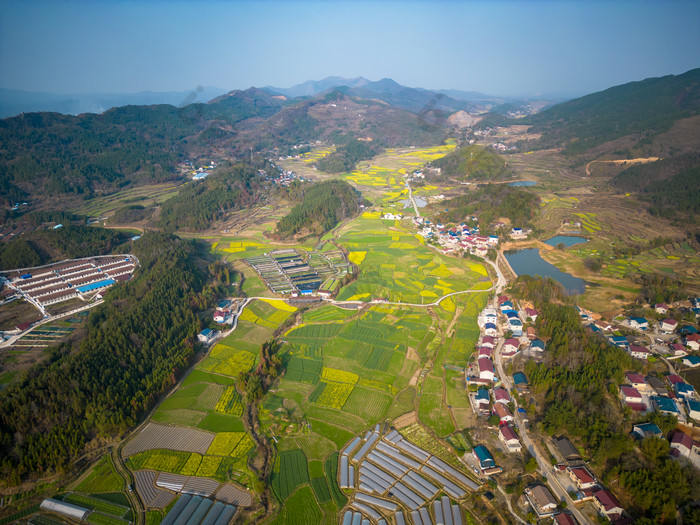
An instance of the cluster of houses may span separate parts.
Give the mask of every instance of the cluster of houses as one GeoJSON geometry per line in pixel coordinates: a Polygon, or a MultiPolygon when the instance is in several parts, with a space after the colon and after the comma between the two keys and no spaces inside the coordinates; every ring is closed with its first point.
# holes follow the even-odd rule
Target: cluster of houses
{"type": "MultiPolygon", "coordinates": [[[[461,223],[457,226],[453,226],[449,228],[440,223],[434,224],[429,220],[421,217],[413,217],[413,223],[418,229],[420,235],[435,242],[442,247],[444,253],[449,254],[461,252],[466,252],[481,256],[485,256],[489,248],[495,247],[499,241],[499,236],[489,236],[480,235],[478,226],[469,227],[466,223],[461,223]]],[[[471,217],[471,222],[477,222],[477,217],[471,217]]]]}
{"type": "Polygon", "coordinates": [[[276,185],[281,186],[288,187],[295,181],[305,182],[306,181],[312,181],[310,179],[299,176],[292,170],[287,170],[280,168],[273,163],[273,165],[277,170],[276,174],[270,175],[264,170],[259,170],[258,173],[276,185]]]}
{"type": "MultiPolygon", "coordinates": [[[[665,356],[670,359],[677,359],[686,367],[691,368],[700,367],[700,355],[694,354],[700,351],[700,335],[695,327],[689,324],[681,325],[676,319],[666,318],[653,322],[643,317],[616,318],[618,326],[612,324],[601,319],[593,320],[588,312],[580,310],[582,319],[587,322],[590,329],[594,332],[606,335],[611,345],[617,346],[623,349],[636,359],[647,360],[653,354],[649,348],[622,335],[612,335],[613,331],[618,327],[630,329],[641,333],[652,332],[657,336],[657,345],[653,346],[654,351],[665,356]]],[[[657,304],[654,309],[663,315],[668,314],[668,306],[663,304],[657,304]]],[[[700,313],[700,309],[694,308],[696,310],[700,313]]]]}
{"type": "Polygon", "coordinates": [[[567,473],[572,483],[576,488],[576,503],[592,501],[601,515],[606,517],[610,521],[619,525],[632,522],[625,515],[625,511],[612,493],[601,484],[586,466],[578,451],[568,438],[562,436],[553,440],[556,450],[563,460],[556,465],[556,472],[567,473]]]}
{"type": "Polygon", "coordinates": [[[700,398],[692,385],[688,384],[678,374],[667,374],[662,378],[652,375],[644,376],[638,373],[628,372],[626,376],[626,383],[620,386],[620,399],[622,404],[639,413],[645,413],[657,410],[661,413],[675,416],[680,421],[685,422],[689,419],[700,423],[700,398]]]}

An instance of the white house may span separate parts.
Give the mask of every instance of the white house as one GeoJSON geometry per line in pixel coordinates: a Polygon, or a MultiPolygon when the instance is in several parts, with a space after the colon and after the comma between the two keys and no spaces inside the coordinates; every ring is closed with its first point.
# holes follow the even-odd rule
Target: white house
{"type": "Polygon", "coordinates": [[[579,489],[579,490],[583,490],[592,488],[597,485],[597,481],[587,468],[583,467],[578,467],[574,468],[569,468],[569,475],[572,480],[579,489]]]}
{"type": "Polygon", "coordinates": [[[493,362],[490,358],[485,357],[478,360],[479,372],[479,378],[491,381],[493,381],[495,377],[493,362]]]}
{"type": "Polygon", "coordinates": [[[676,431],[673,435],[670,443],[670,447],[673,455],[679,455],[688,458],[692,450],[693,444],[693,440],[691,436],[680,431],[676,431]],[[677,450],[677,453],[673,454],[673,450],[677,450]]]}
{"type": "Polygon", "coordinates": [[[627,386],[621,386],[620,389],[620,394],[622,398],[625,402],[638,403],[642,403],[642,395],[635,388],[627,386]]]}
{"type": "Polygon", "coordinates": [[[630,355],[634,358],[641,359],[645,360],[649,358],[650,352],[647,348],[639,346],[634,345],[630,345],[629,351],[630,355]]]}
{"type": "Polygon", "coordinates": [[[214,340],[216,336],[219,332],[218,331],[214,331],[208,328],[203,329],[197,336],[199,341],[206,344],[214,340]]]}
{"type": "Polygon", "coordinates": [[[667,333],[671,333],[675,331],[679,323],[674,319],[663,319],[659,324],[661,331],[667,333]]]}
{"type": "Polygon", "coordinates": [[[648,320],[642,317],[634,317],[629,319],[629,324],[631,328],[635,329],[644,330],[648,329],[648,320]]]}
{"type": "Polygon", "coordinates": [[[517,435],[511,426],[504,425],[504,426],[499,427],[499,437],[503,444],[505,445],[509,452],[519,452],[522,448],[521,444],[517,435]]]}

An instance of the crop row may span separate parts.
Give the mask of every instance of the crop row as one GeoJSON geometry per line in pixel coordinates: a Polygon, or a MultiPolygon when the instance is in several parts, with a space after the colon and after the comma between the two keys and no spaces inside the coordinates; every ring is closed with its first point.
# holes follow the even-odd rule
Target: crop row
{"type": "Polygon", "coordinates": [[[336,505],[340,509],[347,503],[347,499],[340,489],[337,482],[338,458],[338,452],[334,452],[327,457],[324,464],[324,469],[331,495],[332,498],[336,505]]]}
{"type": "Polygon", "coordinates": [[[235,377],[250,370],[254,363],[255,359],[254,355],[246,351],[230,349],[230,351],[226,351],[226,357],[218,358],[211,356],[207,357],[197,368],[234,377],[235,377]]]}
{"type": "Polygon", "coordinates": [[[289,338],[324,339],[329,339],[337,335],[343,326],[342,324],[336,323],[329,323],[325,324],[315,324],[302,326],[292,331],[288,335],[289,338]]]}
{"type": "Polygon", "coordinates": [[[224,391],[216,405],[215,411],[230,415],[241,416],[243,411],[243,407],[241,401],[241,397],[234,386],[230,386],[224,391]]]}
{"type": "Polygon", "coordinates": [[[94,510],[96,510],[119,517],[122,517],[129,509],[100,500],[79,494],[72,493],[65,497],[65,501],[87,508],[94,510]]]}

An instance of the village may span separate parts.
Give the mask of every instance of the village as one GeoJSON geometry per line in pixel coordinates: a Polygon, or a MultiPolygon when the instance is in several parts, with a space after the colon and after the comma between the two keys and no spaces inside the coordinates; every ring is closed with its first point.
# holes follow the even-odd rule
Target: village
{"type": "MultiPolygon", "coordinates": [[[[527,400],[530,393],[528,379],[521,369],[527,360],[541,360],[546,351],[546,343],[538,338],[534,324],[540,314],[537,310],[527,307],[520,308],[508,296],[500,296],[479,314],[478,322],[481,333],[471,364],[465,372],[468,395],[473,411],[496,434],[502,453],[519,455],[524,450],[536,459],[541,473],[549,483],[549,488],[541,483],[526,487],[522,502],[528,506],[537,518],[552,517],[556,523],[587,523],[586,516],[596,513],[615,524],[631,523],[628,515],[614,496],[588,468],[579,451],[566,436],[544,438],[544,454],[533,444],[529,435],[529,416],[527,400]],[[520,355],[520,360],[512,373],[506,374],[503,367],[520,355]],[[557,458],[553,467],[549,458],[557,458]]],[[[680,427],[666,436],[656,424],[641,422],[644,415],[656,411],[676,417],[680,425],[696,428],[700,423],[700,399],[695,389],[676,373],[674,366],[695,367],[700,366],[700,357],[688,354],[698,350],[698,333],[691,325],[680,326],[673,319],[663,319],[650,324],[646,319],[618,317],[614,323],[593,319],[591,312],[579,309],[581,322],[593,332],[619,333],[621,329],[634,330],[634,336],[608,335],[609,344],[623,348],[632,357],[646,363],[653,355],[665,362],[669,370],[666,374],[650,373],[645,375],[632,371],[625,373],[625,382],[618,387],[620,405],[640,415],[640,422],[631,428],[630,439],[636,442],[651,436],[669,440],[671,457],[700,469],[700,443],[680,427]],[[648,348],[641,346],[636,337],[646,337],[658,343],[648,348]]],[[[485,445],[473,447],[470,463],[484,478],[503,471],[485,445]]],[[[665,315],[669,313],[668,305],[655,305],[655,310],[665,315]]],[[[698,309],[700,299],[695,298],[693,308],[698,309]]]]}

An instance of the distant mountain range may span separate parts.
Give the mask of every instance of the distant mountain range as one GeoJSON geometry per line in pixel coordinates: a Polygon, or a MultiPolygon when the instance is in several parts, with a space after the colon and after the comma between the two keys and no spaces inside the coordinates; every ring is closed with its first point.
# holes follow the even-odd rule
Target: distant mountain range
{"type": "Polygon", "coordinates": [[[312,97],[335,90],[352,97],[380,100],[394,106],[416,113],[428,111],[442,111],[451,113],[457,111],[481,112],[486,111],[497,105],[504,103],[505,99],[493,97],[476,92],[467,92],[454,90],[434,91],[418,88],[412,88],[401,85],[389,78],[384,78],[378,81],[371,81],[363,77],[347,78],[333,76],[317,81],[312,80],[287,88],[268,86],[263,89],[271,93],[284,95],[288,97],[312,97]]]}
{"type": "Polygon", "coordinates": [[[137,93],[115,94],[56,94],[44,92],[37,92],[0,88],[0,118],[3,118],[29,112],[55,112],[64,114],[75,115],[83,113],[101,113],[115,107],[131,105],[169,104],[178,107],[196,102],[206,102],[226,92],[224,89],[199,86],[191,91],[157,92],[145,91],[137,93]]]}

